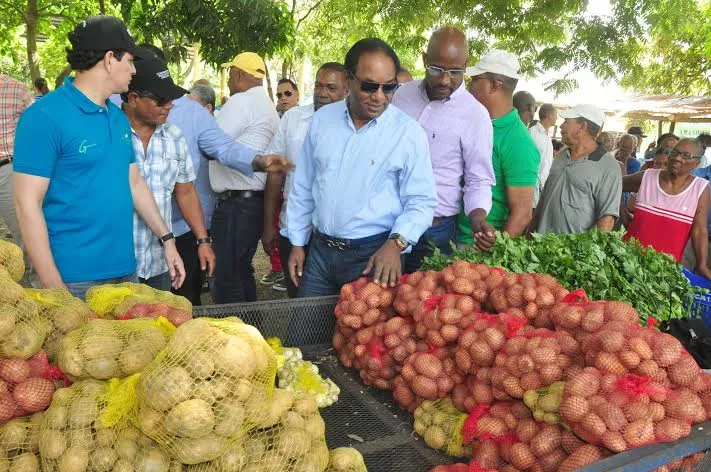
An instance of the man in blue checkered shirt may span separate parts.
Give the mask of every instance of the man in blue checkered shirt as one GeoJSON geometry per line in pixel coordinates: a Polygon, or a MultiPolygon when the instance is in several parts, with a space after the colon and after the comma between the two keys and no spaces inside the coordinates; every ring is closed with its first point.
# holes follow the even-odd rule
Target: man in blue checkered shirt
{"type": "MultiPolygon", "coordinates": [[[[164,221],[172,222],[172,197],[174,193],[180,210],[198,241],[208,239],[203,211],[193,183],[196,177],[189,151],[188,145],[179,128],[166,122],[173,100],[183,96],[187,91],[175,85],[164,62],[150,54],[144,54],[143,58],[135,63],[136,72],[129,86],[129,91],[122,95],[123,107],[132,128],[132,141],[138,168],[152,192],[164,221]]],[[[146,223],[134,214],[134,238],[138,280],[158,289],[168,291],[171,287],[171,281],[163,253],[162,243],[164,238],[156,239],[146,223]]],[[[210,245],[206,243],[208,271],[214,267],[215,256],[210,245]]],[[[174,238],[171,227],[168,239],[174,238]]]]}

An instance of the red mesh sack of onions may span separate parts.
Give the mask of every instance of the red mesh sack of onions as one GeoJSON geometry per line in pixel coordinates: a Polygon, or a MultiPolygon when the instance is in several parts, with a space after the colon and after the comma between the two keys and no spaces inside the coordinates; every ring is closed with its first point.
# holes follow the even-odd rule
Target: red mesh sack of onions
{"type": "Polygon", "coordinates": [[[705,458],[706,452],[702,451],[687,457],[675,461],[652,470],[652,472],[667,472],[676,471],[691,472],[703,469],[696,469],[697,464],[705,458]]]}
{"type": "Polygon", "coordinates": [[[604,326],[608,326],[612,323],[618,326],[635,326],[639,324],[639,315],[635,308],[626,303],[617,301],[589,301],[583,289],[579,289],[570,293],[550,309],[548,314],[556,330],[567,330],[580,340],[589,333],[594,333],[604,326]]]}
{"type": "Polygon", "coordinates": [[[545,274],[526,274],[504,273],[500,282],[489,293],[489,306],[493,312],[500,313],[510,309],[520,309],[535,327],[553,328],[547,314],[547,310],[568,295],[568,291],[552,276],[545,274]]]}
{"type": "Polygon", "coordinates": [[[614,322],[606,325],[599,331],[583,339],[581,343],[581,348],[586,365],[595,367],[602,371],[620,376],[630,373],[651,378],[665,387],[685,387],[698,392],[706,388],[702,371],[693,357],[689,354],[678,340],[671,335],[637,325],[633,326],[622,326],[614,322]]]}
{"type": "Polygon", "coordinates": [[[0,358],[0,423],[4,423],[11,419],[44,410],[50,405],[53,394],[57,387],[55,381],[64,387],[66,378],[56,366],[49,364],[45,351],[41,351],[27,360],[16,358],[0,358]]]}
{"type": "Polygon", "coordinates": [[[411,316],[417,304],[433,296],[444,294],[444,288],[440,285],[441,277],[439,272],[431,271],[418,271],[410,274],[406,274],[401,277],[400,284],[395,290],[395,296],[393,304],[393,308],[396,313],[402,316],[411,316]]]}
{"type": "Polygon", "coordinates": [[[452,355],[452,349],[446,348],[436,348],[421,352],[415,352],[404,361],[400,375],[396,379],[393,385],[394,399],[401,407],[414,410],[422,400],[435,400],[443,397],[452,391],[455,385],[462,383],[463,377],[456,367],[452,355]],[[405,390],[409,391],[408,395],[405,390]]]}
{"type": "Polygon", "coordinates": [[[699,396],[687,389],[677,390],[668,389],[649,378],[630,374],[621,377],[603,373],[589,366],[566,383],[560,406],[560,416],[578,437],[588,443],[601,445],[615,453],[652,443],[674,441],[689,434],[692,421],[705,419],[705,413],[699,396]]]}
{"type": "Polygon", "coordinates": [[[478,405],[470,411],[462,427],[463,444],[471,444],[475,441],[480,442],[493,439],[497,443],[508,440],[512,441],[516,439],[514,435],[517,427],[522,420],[532,419],[532,412],[522,402],[511,401],[507,402],[499,402],[492,405],[478,405]]]}
{"type": "Polygon", "coordinates": [[[475,374],[479,368],[492,366],[496,355],[510,338],[519,333],[522,327],[526,325],[527,319],[524,315],[511,312],[506,312],[499,315],[484,314],[480,313],[475,315],[470,325],[460,336],[455,354],[455,360],[458,366],[462,371],[475,374]]]}
{"type": "Polygon", "coordinates": [[[456,343],[462,331],[472,323],[474,314],[481,310],[481,305],[470,296],[446,294],[438,296],[433,296],[415,306],[412,315],[415,322],[415,331],[418,338],[424,340],[430,345],[436,347],[443,347],[447,345],[456,343]]]}
{"type": "Polygon", "coordinates": [[[172,306],[166,303],[152,302],[147,302],[143,303],[137,303],[131,306],[124,314],[116,316],[116,320],[126,320],[138,318],[151,318],[156,319],[159,317],[164,317],[172,324],[177,327],[193,318],[192,313],[184,309],[172,306]]]}
{"type": "Polygon", "coordinates": [[[556,332],[545,329],[527,330],[523,329],[521,333],[507,340],[501,351],[496,355],[491,373],[491,381],[495,399],[504,400],[511,398],[521,399],[526,391],[533,390],[550,385],[565,378],[570,369],[577,364],[579,353],[578,342],[566,332],[556,332]],[[502,399],[501,392],[507,397],[502,399]]]}
{"type": "MultiPolygon", "coordinates": [[[[482,367],[477,369],[475,374],[466,376],[464,382],[455,386],[452,392],[452,400],[454,405],[462,411],[468,412],[478,405],[483,404],[492,404],[495,400],[493,388],[491,382],[491,373],[492,369],[488,367],[482,367]]],[[[509,398],[504,392],[497,392],[501,398],[509,398]]]]}
{"type": "Polygon", "coordinates": [[[369,279],[363,277],[341,288],[339,300],[334,311],[337,326],[356,330],[382,322],[392,316],[392,307],[394,295],[393,288],[383,288],[369,279]]]}

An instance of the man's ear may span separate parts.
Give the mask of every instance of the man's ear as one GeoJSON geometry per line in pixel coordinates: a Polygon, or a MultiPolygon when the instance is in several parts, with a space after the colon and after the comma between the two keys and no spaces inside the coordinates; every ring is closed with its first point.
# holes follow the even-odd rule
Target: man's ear
{"type": "Polygon", "coordinates": [[[206,106],[208,110],[209,110],[211,114],[212,113],[214,112],[214,105],[210,103],[209,102],[206,106]]]}
{"type": "Polygon", "coordinates": [[[422,58],[424,66],[427,67],[428,65],[427,53],[425,52],[422,53],[422,58]]]}

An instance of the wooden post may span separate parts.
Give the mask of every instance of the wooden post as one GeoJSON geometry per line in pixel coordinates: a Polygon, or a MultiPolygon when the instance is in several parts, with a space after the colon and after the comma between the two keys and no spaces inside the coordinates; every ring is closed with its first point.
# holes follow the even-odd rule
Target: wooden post
{"type": "Polygon", "coordinates": [[[669,133],[674,133],[676,122],[676,118],[674,117],[671,122],[670,125],[669,133]]]}
{"type": "Polygon", "coordinates": [[[658,120],[658,133],[657,138],[661,137],[663,130],[663,120],[658,120]]]}

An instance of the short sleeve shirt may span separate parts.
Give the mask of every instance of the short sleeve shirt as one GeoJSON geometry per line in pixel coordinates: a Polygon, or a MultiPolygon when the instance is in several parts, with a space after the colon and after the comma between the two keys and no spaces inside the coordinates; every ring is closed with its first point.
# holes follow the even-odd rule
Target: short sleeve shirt
{"type": "Polygon", "coordinates": [[[43,213],[46,221],[50,246],[56,265],[64,282],[83,282],[124,276],[134,273],[136,269],[133,240],[133,203],[129,181],[129,167],[134,161],[130,126],[125,114],[108,100],[103,106],[93,102],[74,86],[72,78],[67,78],[62,86],[28,108],[20,119],[15,140],[13,171],[49,179],[49,184],[43,203],[43,213]]]}
{"type": "Polygon", "coordinates": [[[592,228],[601,217],[608,216],[618,217],[622,191],[622,178],[618,162],[611,154],[606,152],[600,147],[589,156],[578,160],[571,159],[569,150],[565,150],[558,159],[554,160],[549,177],[544,188],[541,215],[537,232],[542,233],[582,233],[592,228]]]}
{"type": "MultiPolygon", "coordinates": [[[[493,127],[493,150],[492,157],[495,179],[495,184],[492,189],[492,208],[488,215],[487,220],[496,230],[502,230],[510,214],[507,192],[507,187],[533,187],[537,184],[540,155],[528,130],[521,120],[517,110],[512,111],[492,121],[493,127]]],[[[467,216],[463,211],[459,216],[459,227],[458,242],[472,244],[471,226],[467,216]]]]}

